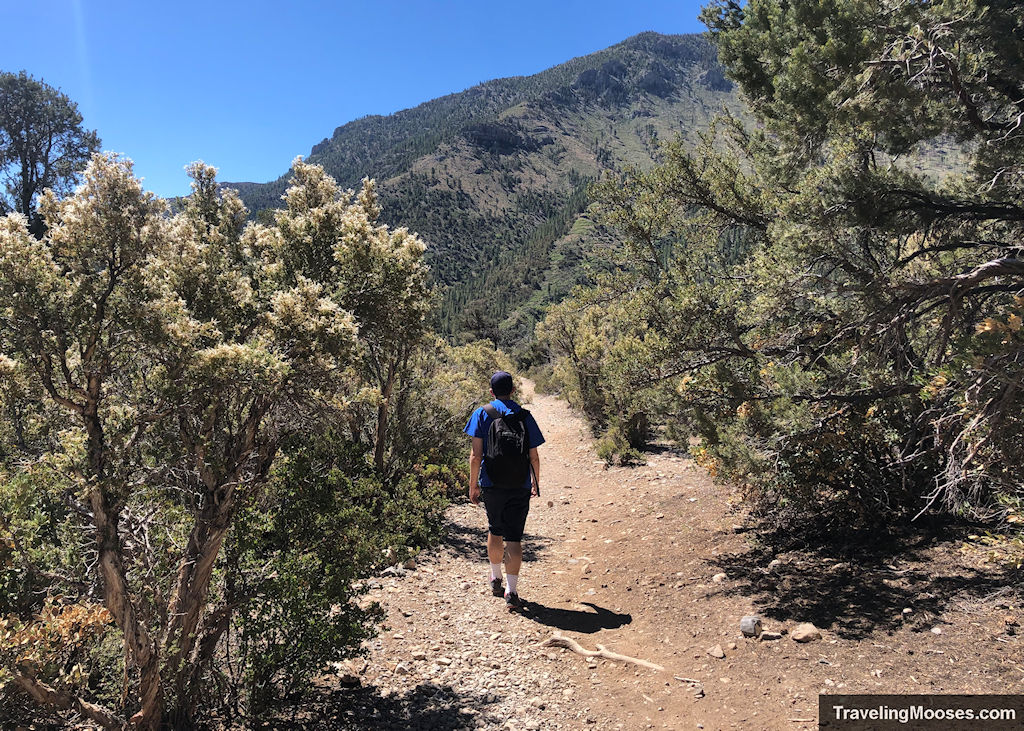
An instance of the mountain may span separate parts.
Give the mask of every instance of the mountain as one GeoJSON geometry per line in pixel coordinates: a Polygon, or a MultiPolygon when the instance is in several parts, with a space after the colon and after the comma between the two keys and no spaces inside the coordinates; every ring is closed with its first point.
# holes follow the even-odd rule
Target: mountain
{"type": "MultiPolygon", "coordinates": [[[[367,116],[337,128],[332,136],[314,145],[307,159],[320,164],[345,187],[356,187],[365,176],[377,179],[386,222],[416,230],[428,243],[428,256],[436,283],[443,292],[440,321],[447,332],[490,337],[509,347],[526,341],[543,306],[564,296],[574,284],[583,282],[595,226],[586,218],[588,185],[606,171],[629,165],[649,166],[657,157],[658,142],[680,135],[691,142],[724,107],[741,114],[742,104],[717,62],[716,51],[703,36],[646,32],[599,52],[571,60],[535,75],[494,80],[387,116],[367,116]]],[[[268,183],[225,183],[238,190],[252,212],[279,206],[289,175],[268,183]]]]}

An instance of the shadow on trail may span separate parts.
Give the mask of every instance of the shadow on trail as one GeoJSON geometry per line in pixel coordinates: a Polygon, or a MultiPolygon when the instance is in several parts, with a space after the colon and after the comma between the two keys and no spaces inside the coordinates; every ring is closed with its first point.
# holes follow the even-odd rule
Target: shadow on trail
{"type": "Polygon", "coordinates": [[[603,629],[615,629],[632,622],[632,615],[625,613],[616,613],[591,603],[583,603],[594,611],[584,611],[549,607],[533,601],[525,601],[522,616],[543,625],[562,630],[590,634],[595,633],[603,629]]]}
{"type": "Polygon", "coordinates": [[[488,716],[488,707],[496,700],[493,696],[458,693],[449,686],[425,683],[402,695],[384,695],[374,686],[350,688],[321,689],[301,700],[293,716],[288,709],[279,709],[275,716],[251,727],[261,729],[291,729],[297,731],[319,729],[364,730],[372,727],[377,731],[404,731],[408,730],[455,731],[478,728],[480,719],[488,724],[499,721],[488,716]]]}
{"type": "MultiPolygon", "coordinates": [[[[487,562],[486,544],[487,538],[486,518],[481,510],[479,525],[468,526],[457,522],[449,521],[446,526],[443,544],[447,553],[473,561],[487,562]]],[[[523,539],[523,562],[528,563],[538,561],[553,542],[551,538],[531,534],[527,532],[523,539]]]]}
{"type": "Polygon", "coordinates": [[[1024,571],[994,566],[980,569],[938,559],[926,550],[942,541],[932,533],[890,535],[883,539],[810,549],[792,550],[777,555],[768,546],[716,557],[711,562],[739,584],[724,592],[752,598],[762,616],[783,622],[808,621],[845,639],[863,639],[879,628],[890,632],[905,626],[919,632],[931,628],[951,601],[1017,593],[1024,571]],[[769,563],[777,557],[780,561],[769,569],[769,563]],[[913,611],[904,615],[904,607],[913,611]]]}
{"type": "Polygon", "coordinates": [[[481,517],[480,525],[468,526],[460,523],[449,521],[445,527],[444,538],[442,542],[446,552],[462,558],[474,561],[478,560],[486,562],[487,558],[486,551],[487,530],[485,520],[481,517]]]}

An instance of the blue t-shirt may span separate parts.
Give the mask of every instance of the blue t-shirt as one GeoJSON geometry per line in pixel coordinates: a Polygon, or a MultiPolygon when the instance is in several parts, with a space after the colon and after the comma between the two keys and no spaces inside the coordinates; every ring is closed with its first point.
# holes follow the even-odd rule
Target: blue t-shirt
{"type": "MultiPolygon", "coordinates": [[[[491,420],[482,407],[478,407],[472,414],[464,430],[470,437],[478,437],[484,439],[484,451],[486,454],[487,442],[487,434],[491,420]]],[[[530,449],[535,448],[546,442],[532,414],[528,414],[525,421],[530,449]]],[[[491,403],[501,415],[519,412],[521,408],[517,403],[510,399],[495,399],[491,403]]],[[[479,478],[480,487],[492,487],[493,483],[488,477],[485,464],[481,463],[479,478]]],[[[532,469],[524,484],[525,489],[531,488],[532,469]]]]}

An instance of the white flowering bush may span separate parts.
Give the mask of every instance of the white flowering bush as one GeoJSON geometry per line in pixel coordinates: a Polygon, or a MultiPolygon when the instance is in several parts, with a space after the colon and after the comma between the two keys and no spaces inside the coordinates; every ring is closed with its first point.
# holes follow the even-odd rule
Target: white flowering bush
{"type": "MultiPolygon", "coordinates": [[[[389,455],[388,414],[425,327],[429,297],[419,238],[376,223],[380,210],[369,181],[358,194],[341,192],[321,169],[299,162],[276,228],[252,223],[236,194],[218,189],[213,167],[192,164],[193,193],[175,216],[134,177],[130,160],[114,155],[96,155],[74,194],[63,200],[46,192],[39,206],[48,231],[36,239],[20,214],[0,218],[0,430],[10,443],[0,455],[0,563],[19,569],[2,587],[31,591],[0,606],[11,619],[3,628],[0,678],[43,704],[71,710],[105,727],[193,724],[203,682],[236,615],[252,600],[237,587],[265,587],[257,580],[232,577],[255,538],[231,533],[240,513],[273,515],[267,492],[284,445],[338,423],[373,447],[363,464],[381,468],[389,455]],[[121,660],[95,657],[100,646],[124,649],[121,660]],[[367,415],[354,406],[356,393],[373,408],[367,415]],[[30,597],[49,595],[43,615],[30,597]]],[[[349,565],[337,581],[346,586],[358,570],[349,565]]],[[[379,484],[379,472],[360,487],[379,484]]]]}

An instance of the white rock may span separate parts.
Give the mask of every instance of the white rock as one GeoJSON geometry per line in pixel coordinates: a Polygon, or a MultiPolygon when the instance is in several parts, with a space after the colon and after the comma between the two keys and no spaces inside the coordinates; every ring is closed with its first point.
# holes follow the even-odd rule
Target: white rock
{"type": "Polygon", "coordinates": [[[741,618],[740,628],[743,635],[749,637],[756,637],[761,634],[762,628],[762,623],[759,617],[752,615],[748,615],[741,618]]]}
{"type": "Polygon", "coordinates": [[[725,658],[725,654],[720,644],[712,647],[707,649],[707,654],[713,657],[721,659],[725,658]]]}
{"type": "Polygon", "coordinates": [[[790,633],[791,639],[797,642],[802,643],[810,642],[822,639],[821,632],[811,623],[800,623],[790,633]]]}
{"type": "Polygon", "coordinates": [[[725,581],[728,577],[726,573],[718,573],[713,576],[711,580],[715,583],[721,583],[725,581]]]}

